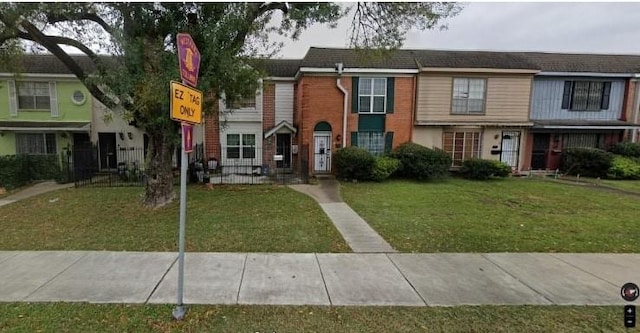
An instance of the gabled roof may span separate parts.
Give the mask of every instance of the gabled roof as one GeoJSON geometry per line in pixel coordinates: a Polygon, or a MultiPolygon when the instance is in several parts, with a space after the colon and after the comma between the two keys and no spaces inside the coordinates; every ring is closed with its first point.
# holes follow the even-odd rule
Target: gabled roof
{"type": "Polygon", "coordinates": [[[301,59],[266,59],[262,61],[265,70],[270,77],[287,77],[294,78],[298,70],[301,59]]]}
{"type": "Polygon", "coordinates": [[[601,54],[579,54],[557,53],[529,52],[513,52],[512,55],[521,57],[534,64],[541,70],[545,72],[577,72],[600,73],[640,73],[640,55],[623,55],[601,54]]]}
{"type": "Polygon", "coordinates": [[[476,51],[458,51],[436,50],[411,50],[411,52],[418,62],[421,67],[442,68],[481,68],[504,69],[526,69],[537,70],[539,66],[520,55],[508,52],[476,51]]]}
{"type": "MultiPolygon", "coordinates": [[[[62,62],[52,54],[29,54],[21,57],[21,63],[19,68],[9,68],[9,64],[4,62],[0,62],[0,73],[17,73],[15,72],[34,74],[72,74],[62,62]]],[[[81,55],[73,55],[71,56],[86,72],[92,72],[96,69],[93,63],[87,56],[81,55]]]]}
{"type": "Polygon", "coordinates": [[[300,67],[323,68],[334,68],[336,63],[343,63],[345,68],[364,68],[387,69],[418,69],[417,65],[413,56],[409,50],[397,50],[391,53],[386,57],[370,57],[366,58],[353,49],[321,48],[311,47],[306,54],[300,63],[300,67]]]}
{"type": "Polygon", "coordinates": [[[297,131],[297,130],[294,126],[287,121],[283,120],[278,124],[264,134],[265,139],[273,135],[282,129],[287,129],[290,133],[294,133],[294,135],[297,131]]]}

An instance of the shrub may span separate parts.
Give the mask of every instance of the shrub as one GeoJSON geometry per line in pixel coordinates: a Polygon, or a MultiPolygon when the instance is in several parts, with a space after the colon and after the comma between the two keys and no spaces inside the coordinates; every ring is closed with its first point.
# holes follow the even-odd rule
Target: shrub
{"type": "Polygon", "coordinates": [[[375,163],[375,158],[368,150],[361,148],[352,146],[338,149],[334,157],[336,164],[338,177],[344,179],[369,180],[371,178],[375,163]]]}
{"type": "Polygon", "coordinates": [[[450,155],[439,149],[432,149],[413,143],[404,143],[395,149],[392,156],[400,161],[398,169],[398,175],[406,178],[410,178],[420,180],[425,180],[443,178],[449,176],[449,171],[452,161],[450,155]]]}
{"type": "Polygon", "coordinates": [[[611,167],[609,168],[608,175],[609,178],[618,179],[640,179],[640,160],[631,158],[618,155],[615,155],[613,158],[611,167]]]}
{"type": "Polygon", "coordinates": [[[640,158],[640,144],[636,143],[626,142],[620,142],[613,146],[610,151],[614,154],[623,156],[628,157],[640,158]]]}
{"type": "Polygon", "coordinates": [[[0,186],[11,189],[24,185],[34,180],[59,179],[61,174],[60,168],[57,155],[8,155],[4,156],[0,156],[0,186]]]}
{"type": "Polygon", "coordinates": [[[569,148],[564,150],[562,157],[561,168],[564,173],[572,175],[579,175],[589,177],[605,177],[612,163],[613,154],[600,149],[592,148],[569,148]]]}
{"type": "Polygon", "coordinates": [[[388,157],[380,157],[375,159],[375,162],[372,174],[372,180],[379,182],[384,181],[386,179],[397,170],[400,164],[400,161],[394,158],[388,157]]]}
{"type": "Polygon", "coordinates": [[[479,180],[486,180],[495,177],[506,177],[510,175],[512,171],[510,166],[502,162],[496,160],[476,159],[475,158],[463,161],[462,165],[459,171],[461,175],[465,178],[479,180]]]}

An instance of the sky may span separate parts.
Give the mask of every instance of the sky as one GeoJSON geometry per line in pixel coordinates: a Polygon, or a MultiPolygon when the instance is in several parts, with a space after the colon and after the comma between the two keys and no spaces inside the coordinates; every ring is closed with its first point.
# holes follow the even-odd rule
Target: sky
{"type": "MultiPolygon", "coordinates": [[[[456,16],[445,21],[448,26],[448,30],[409,31],[403,48],[425,49],[524,51],[545,51],[550,52],[640,54],[640,2],[563,2],[496,2],[492,3],[474,2],[465,4],[464,9],[456,16]]],[[[298,41],[285,41],[285,45],[277,57],[284,58],[302,58],[310,46],[323,47],[347,47],[347,31],[351,16],[342,19],[336,30],[324,26],[316,25],[302,33],[298,41]]]]}

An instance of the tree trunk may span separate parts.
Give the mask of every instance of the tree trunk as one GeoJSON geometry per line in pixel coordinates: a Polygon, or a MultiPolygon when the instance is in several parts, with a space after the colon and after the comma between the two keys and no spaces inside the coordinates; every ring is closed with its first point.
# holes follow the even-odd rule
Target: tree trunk
{"type": "Polygon", "coordinates": [[[147,160],[147,180],[143,202],[146,207],[155,208],[161,207],[172,202],[175,197],[175,193],[173,188],[172,157],[175,146],[172,142],[170,135],[165,134],[163,130],[155,130],[148,129],[147,132],[150,138],[147,160]]]}

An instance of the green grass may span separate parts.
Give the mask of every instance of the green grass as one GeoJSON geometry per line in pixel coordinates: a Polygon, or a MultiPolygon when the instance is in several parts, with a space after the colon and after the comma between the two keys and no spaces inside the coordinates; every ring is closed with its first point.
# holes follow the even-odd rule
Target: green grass
{"type": "Polygon", "coordinates": [[[538,306],[426,307],[338,307],[260,306],[190,306],[184,320],[177,322],[171,320],[172,305],[114,305],[92,304],[50,303],[31,304],[25,303],[0,303],[0,332],[255,332],[472,332],[626,332],[623,323],[623,307],[538,306]]]}
{"type": "Polygon", "coordinates": [[[601,184],[604,185],[631,191],[640,193],[640,180],[600,180],[601,184]]]}
{"type": "Polygon", "coordinates": [[[640,252],[640,230],[637,226],[640,201],[634,196],[603,191],[593,188],[529,179],[511,179],[483,182],[458,179],[451,179],[443,182],[419,183],[404,181],[392,181],[380,184],[372,183],[342,183],[341,193],[346,202],[393,246],[402,252],[640,252]]]}
{"type": "MultiPolygon", "coordinates": [[[[77,250],[176,251],[179,221],[179,199],[162,209],[143,209],[140,203],[141,187],[126,188],[74,188],[52,192],[0,207],[0,250],[77,250]]],[[[205,252],[343,252],[350,250],[333,225],[313,199],[283,186],[260,185],[256,186],[218,186],[210,191],[200,187],[189,187],[187,204],[186,251],[205,252]]]]}

